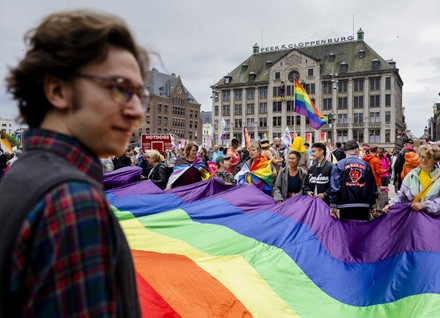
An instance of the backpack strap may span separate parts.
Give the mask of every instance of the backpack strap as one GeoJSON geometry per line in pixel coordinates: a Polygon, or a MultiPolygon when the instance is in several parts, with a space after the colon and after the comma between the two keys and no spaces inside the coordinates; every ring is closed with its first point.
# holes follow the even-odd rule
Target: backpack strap
{"type": "Polygon", "coordinates": [[[425,187],[418,193],[412,201],[412,203],[416,203],[420,200],[423,195],[427,190],[440,176],[440,171],[437,172],[437,173],[425,187]]]}

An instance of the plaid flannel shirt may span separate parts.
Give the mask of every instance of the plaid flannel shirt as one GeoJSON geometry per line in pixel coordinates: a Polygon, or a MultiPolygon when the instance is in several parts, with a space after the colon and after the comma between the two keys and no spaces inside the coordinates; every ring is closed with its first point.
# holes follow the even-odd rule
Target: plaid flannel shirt
{"type": "MultiPolygon", "coordinates": [[[[28,214],[21,227],[11,260],[11,270],[10,287],[12,291],[21,297],[22,313],[23,317],[116,317],[116,296],[114,279],[115,243],[114,233],[108,218],[109,206],[98,190],[86,182],[72,181],[56,186],[41,199],[28,214]]],[[[73,138],[52,132],[38,129],[31,129],[25,139],[25,150],[43,149],[57,156],[61,156],[96,180],[102,180],[102,170],[99,160],[73,138]]]]}

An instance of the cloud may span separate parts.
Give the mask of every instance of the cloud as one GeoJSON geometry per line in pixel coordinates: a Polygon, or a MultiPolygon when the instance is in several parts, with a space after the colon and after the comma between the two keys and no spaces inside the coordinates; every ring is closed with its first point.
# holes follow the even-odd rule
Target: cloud
{"type": "MultiPolygon", "coordinates": [[[[217,4],[211,1],[189,0],[184,1],[168,0],[155,1],[115,0],[48,0],[42,1],[24,0],[0,1],[0,79],[6,76],[6,65],[14,65],[23,53],[25,32],[38,23],[44,16],[53,11],[86,7],[115,14],[125,19],[141,44],[159,53],[163,61],[163,65],[153,56],[151,65],[162,71],[180,75],[186,87],[202,105],[202,110],[211,110],[211,90],[209,86],[219,80],[249,56],[255,42],[269,46],[350,35],[361,27],[365,33],[365,41],[384,58],[394,58],[404,83],[403,103],[406,108],[408,126],[418,135],[422,134],[434,101],[438,101],[440,60],[438,56],[440,49],[440,25],[438,21],[438,0],[424,0],[423,5],[409,0],[394,1],[372,0],[368,1],[324,0],[314,0],[299,3],[291,0],[268,1],[264,0],[225,0],[217,4]]],[[[10,117],[15,105],[6,94],[4,87],[0,91],[0,117],[10,117]]]]}

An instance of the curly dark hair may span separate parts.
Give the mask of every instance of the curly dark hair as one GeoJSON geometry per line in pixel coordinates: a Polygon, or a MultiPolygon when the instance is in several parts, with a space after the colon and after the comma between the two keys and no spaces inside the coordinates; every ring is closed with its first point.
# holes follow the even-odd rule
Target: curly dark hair
{"type": "Polygon", "coordinates": [[[80,68],[91,63],[98,63],[105,60],[110,46],[125,49],[134,55],[139,65],[144,79],[148,68],[148,57],[146,51],[138,47],[129,29],[122,20],[115,16],[84,10],[53,13],[46,17],[38,27],[28,32],[25,37],[28,49],[24,57],[17,67],[10,69],[10,74],[6,79],[7,89],[18,102],[20,113],[19,121],[27,124],[31,127],[38,127],[43,120],[48,110],[52,107],[46,97],[44,90],[44,82],[47,76],[53,76],[67,81],[73,78],[80,68]]]}

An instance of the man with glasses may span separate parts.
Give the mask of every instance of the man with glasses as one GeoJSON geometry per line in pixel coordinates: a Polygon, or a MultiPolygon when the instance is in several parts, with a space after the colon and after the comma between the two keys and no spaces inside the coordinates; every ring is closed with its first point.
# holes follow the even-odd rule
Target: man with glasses
{"type": "Polygon", "coordinates": [[[144,68],[148,68],[147,55],[141,52],[124,22],[117,17],[85,11],[53,13],[28,35],[28,49],[22,61],[10,71],[7,81],[8,90],[18,103],[22,121],[30,126],[24,142],[24,151],[0,184],[1,199],[0,220],[2,227],[0,234],[0,317],[19,317],[24,316],[49,317],[140,317],[140,312],[133,264],[129,247],[120,225],[109,207],[101,184],[102,172],[99,158],[122,154],[139,119],[143,117],[147,102],[147,95],[144,89],[144,68]]]}

